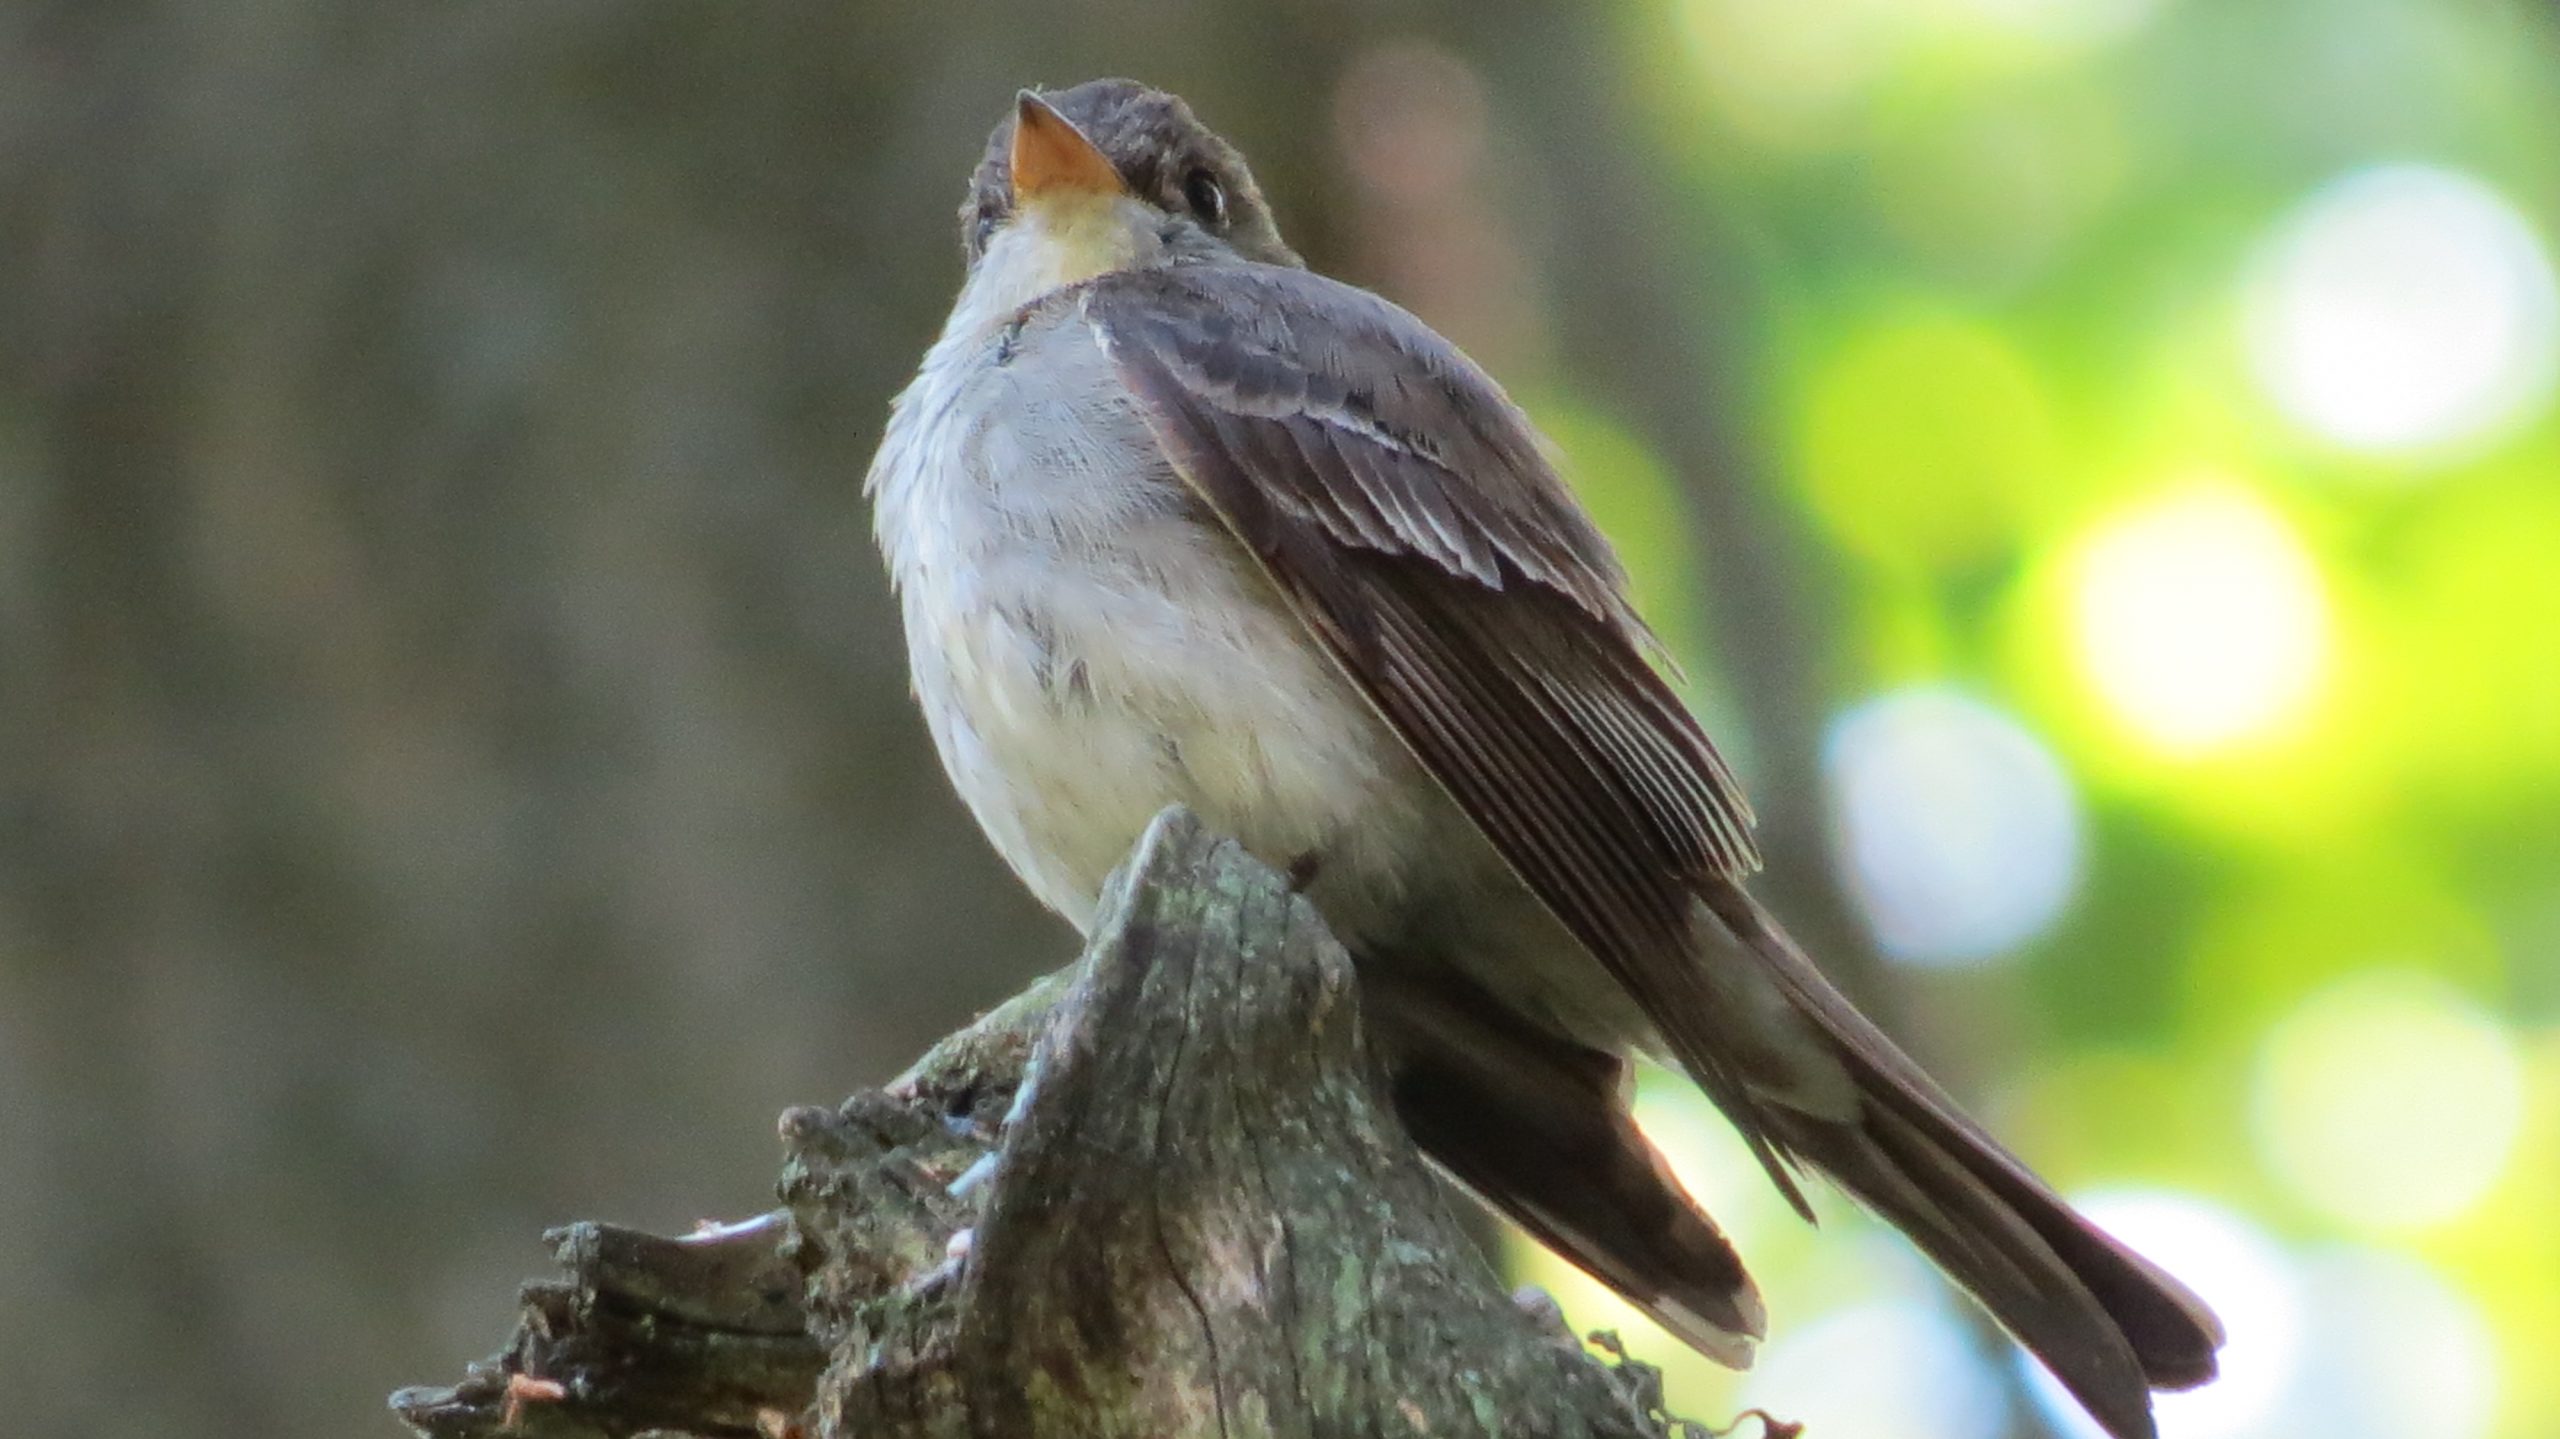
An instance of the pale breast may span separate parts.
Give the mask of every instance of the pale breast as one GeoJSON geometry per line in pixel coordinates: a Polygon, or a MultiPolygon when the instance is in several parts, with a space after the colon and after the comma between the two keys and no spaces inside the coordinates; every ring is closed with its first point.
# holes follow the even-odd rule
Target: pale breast
{"type": "Polygon", "coordinates": [[[1340,673],[1314,649],[1235,543],[1203,514],[1161,456],[1099,347],[1073,314],[1049,313],[1019,327],[945,339],[899,405],[873,476],[879,535],[901,598],[916,691],[950,778],[1000,851],[1043,901],[1083,928],[1102,881],[1159,807],[1181,801],[1276,865],[1313,855],[1366,876],[1355,908],[1388,903],[1399,854],[1426,843],[1435,791],[1340,673]]]}
{"type": "Polygon", "coordinates": [[[992,843],[1038,898],[1082,930],[1090,926],[1101,884],[1162,806],[1180,801],[1276,867],[1314,870],[1308,891],[1336,933],[1368,961],[1461,970],[1514,1007],[1599,1044],[1641,1036],[1643,1021],[1537,901],[1288,612],[1248,558],[1174,475],[1100,348],[1066,305],[1014,326],[1006,315],[972,326],[967,303],[899,402],[870,477],[877,533],[901,601],[914,688],[945,770],[992,843]]]}

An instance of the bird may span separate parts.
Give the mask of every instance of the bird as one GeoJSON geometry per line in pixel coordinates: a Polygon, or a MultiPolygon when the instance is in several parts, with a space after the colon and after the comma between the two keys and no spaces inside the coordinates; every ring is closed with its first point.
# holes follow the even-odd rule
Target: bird
{"type": "Polygon", "coordinates": [[[1313,272],[1286,243],[1243,157],[1174,95],[1127,79],[1018,93],[972,173],[960,218],[966,275],[947,321],[891,411],[864,485],[904,628],[913,690],[948,778],[994,847],[1041,903],[1086,930],[1107,877],[1159,809],[1178,802],[1290,877],[1353,956],[1368,1036],[1394,1109],[1420,1150],[1462,1185],[1706,1355],[1740,1368],[1766,1333],[1765,1307],[1735,1248],[1638,1130],[1625,1098],[1632,1059],[1675,1065],[1717,1105],[1781,1195],[1810,1222],[1804,1178],[1818,1173],[1900,1230],[2119,1439],[2152,1439],[2151,1390],[2197,1386],[2214,1376],[2221,1323],[2190,1289],[2080,1215],[1988,1134],[1832,984],[1745,886],[1760,864],[1743,787],[1673,688],[1667,656],[1630,599],[1625,571],[1530,421],[1487,373],[1419,319],[1376,294],[1313,272]]]}

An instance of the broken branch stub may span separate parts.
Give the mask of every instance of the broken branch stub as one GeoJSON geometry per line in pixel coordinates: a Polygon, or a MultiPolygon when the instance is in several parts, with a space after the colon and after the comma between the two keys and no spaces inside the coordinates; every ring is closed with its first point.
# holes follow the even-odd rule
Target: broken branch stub
{"type": "MultiPolygon", "coordinates": [[[[796,1316],[824,1367],[792,1402],[748,1405],[748,1426],[797,1426],[830,1439],[1421,1435],[1661,1439],[1642,1365],[1600,1363],[1545,1310],[1515,1304],[1457,1222],[1443,1186],[1409,1145],[1372,1078],[1350,960],[1285,880],[1179,810],[1166,811],[1113,880],[1084,956],[934,1049],[885,1089],[785,1115],[783,1192],[792,1236],[775,1250],[801,1277],[796,1316]]],[[[482,1374],[558,1380],[560,1396],[515,1404],[518,1424],[562,1422],[596,1410],[605,1388],[531,1368],[523,1336],[482,1374]]],[[[735,1389],[723,1410],[658,1426],[698,1434],[743,1433],[735,1389]]],[[[407,1390],[403,1417],[440,1439],[495,1431],[421,1422],[438,1411],[407,1390]]],[[[665,1294],[677,1311],[703,1313],[703,1299],[665,1294]]],[[[559,1433],[634,1433],[591,1422],[559,1433]]]]}

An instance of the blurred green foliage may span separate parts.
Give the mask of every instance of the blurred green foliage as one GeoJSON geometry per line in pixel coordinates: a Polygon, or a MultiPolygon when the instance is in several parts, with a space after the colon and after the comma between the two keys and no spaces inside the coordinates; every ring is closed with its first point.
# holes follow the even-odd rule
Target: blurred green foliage
{"type": "MultiPolygon", "coordinates": [[[[1906,972],[1923,1049],[2013,1046],[1970,1080],[2002,1131],[2068,1189],[2197,1206],[2267,1261],[2192,1276],[2210,1295],[2235,1284],[2230,1380],[2163,1411],[2169,1435],[2554,1434],[2560,1424],[2560,953],[2560,324],[2551,245],[2560,228],[2560,49],[2548,10],[2392,0],[2214,5],[2163,0],[1940,0],[1785,7],[1731,0],[1662,0],[1619,9],[1629,67],[1690,203],[1733,243],[1706,282],[1763,296],[1740,363],[1765,376],[1746,428],[1769,438],[1773,473],[1848,591],[1820,669],[1834,710],[1920,684],[1951,685],[2023,723],[2071,774],[2091,841],[2079,893],[2048,926],[1980,968],[1906,972]]],[[[1872,1277],[1844,1284],[1745,1188],[1713,1122],[1670,1087],[1647,1096],[1655,1128],[1705,1148],[1687,1170],[1728,1214],[1771,1290],[1782,1328],[1900,1292],[1872,1277]]],[[[1649,583],[1655,464],[1577,440],[1578,476],[1649,583]]],[[[1702,1394],[1781,1398],[1654,1349],[1702,1394]]],[[[1866,1434],[1999,1432],[1904,1421],[1841,1399],[1866,1434]]],[[[2174,1269],[2189,1246],[2172,1231],[2158,1245],[2174,1269]]]]}

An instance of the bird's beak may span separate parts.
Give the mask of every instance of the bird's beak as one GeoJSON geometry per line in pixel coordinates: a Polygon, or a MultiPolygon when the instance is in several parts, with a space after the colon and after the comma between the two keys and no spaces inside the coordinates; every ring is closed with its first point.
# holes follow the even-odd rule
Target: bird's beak
{"type": "Polygon", "coordinates": [[[1037,95],[1027,90],[1019,93],[1017,121],[1010,152],[1011,181],[1018,202],[1077,194],[1107,196],[1127,193],[1127,186],[1113,165],[1078,128],[1037,95]]]}

